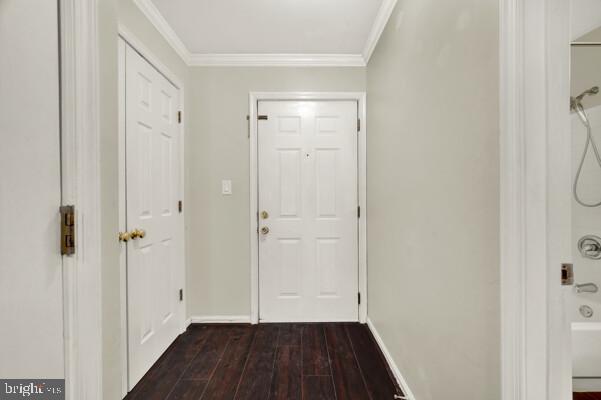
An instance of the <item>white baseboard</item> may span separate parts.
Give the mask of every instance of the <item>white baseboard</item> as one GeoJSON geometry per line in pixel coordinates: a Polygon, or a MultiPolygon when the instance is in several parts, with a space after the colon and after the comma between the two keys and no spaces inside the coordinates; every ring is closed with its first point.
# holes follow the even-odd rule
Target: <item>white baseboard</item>
{"type": "Polygon", "coordinates": [[[406,381],[402,375],[399,369],[388,350],[383,341],[369,317],[367,319],[367,324],[386,360],[397,382],[405,396],[407,400],[415,400],[415,397],[409,387],[406,381]]]}
{"type": "Polygon", "coordinates": [[[191,316],[189,319],[190,324],[209,323],[215,324],[220,323],[234,323],[249,324],[251,323],[251,319],[249,315],[215,315],[211,316],[191,316]]]}

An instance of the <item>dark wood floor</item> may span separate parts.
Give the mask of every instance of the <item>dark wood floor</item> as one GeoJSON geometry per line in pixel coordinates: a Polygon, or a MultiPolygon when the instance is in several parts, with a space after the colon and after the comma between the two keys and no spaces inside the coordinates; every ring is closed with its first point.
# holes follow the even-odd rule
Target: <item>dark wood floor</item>
{"type": "Polygon", "coordinates": [[[249,325],[193,325],[177,339],[128,396],[125,400],[180,399],[246,399],[267,400],[274,399],[291,400],[300,399],[313,400],[328,399],[341,400],[350,399],[393,400],[395,394],[401,394],[392,378],[382,355],[366,325],[333,323],[329,324],[271,324],[249,325]]]}
{"type": "Polygon", "coordinates": [[[576,400],[601,400],[601,392],[594,392],[596,393],[590,392],[584,392],[582,393],[574,393],[573,399],[576,400]]]}

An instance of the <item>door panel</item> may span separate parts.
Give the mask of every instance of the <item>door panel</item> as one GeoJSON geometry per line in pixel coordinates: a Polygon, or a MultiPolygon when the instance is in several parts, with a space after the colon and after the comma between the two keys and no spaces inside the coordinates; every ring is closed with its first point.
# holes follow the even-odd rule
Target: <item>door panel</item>
{"type": "Polygon", "coordinates": [[[269,213],[267,218],[260,217],[260,228],[269,228],[269,233],[259,233],[260,321],[356,321],[358,317],[357,295],[358,291],[357,148],[357,102],[350,101],[260,101],[258,107],[259,114],[268,116],[268,120],[260,120],[258,124],[259,210],[269,213]]]}
{"type": "Polygon", "coordinates": [[[129,384],[131,389],[148,370],[179,334],[178,309],[179,297],[176,272],[180,261],[177,228],[180,215],[177,211],[177,196],[179,172],[179,130],[176,116],[179,96],[178,90],[133,49],[126,45],[126,197],[127,209],[126,224],[129,233],[136,229],[145,231],[145,236],[130,240],[127,245],[129,384]]]}
{"type": "Polygon", "coordinates": [[[0,295],[0,378],[64,378],[63,307],[62,270],[59,230],[60,183],[59,54],[57,2],[53,0],[1,0],[0,5],[0,79],[0,133],[3,141],[0,149],[0,295]]]}

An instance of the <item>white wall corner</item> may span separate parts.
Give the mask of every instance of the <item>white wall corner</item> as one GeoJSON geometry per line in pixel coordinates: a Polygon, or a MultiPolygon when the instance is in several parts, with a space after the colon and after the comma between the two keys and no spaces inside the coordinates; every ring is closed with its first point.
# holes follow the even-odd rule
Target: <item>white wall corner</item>
{"type": "Polygon", "coordinates": [[[394,376],[404,395],[406,400],[416,400],[414,395],[406,381],[395,362],[370,318],[368,316],[367,320],[367,324],[378,345],[384,356],[394,376]]]}
{"type": "Polygon", "coordinates": [[[383,0],[367,40],[362,55],[366,66],[371,57],[391,15],[396,5],[397,0],[383,0]]]}
{"type": "Polygon", "coordinates": [[[151,0],[133,0],[134,2],[151,23],[159,32],[174,50],[182,59],[186,65],[190,65],[191,54],[190,52],[151,0]]]}

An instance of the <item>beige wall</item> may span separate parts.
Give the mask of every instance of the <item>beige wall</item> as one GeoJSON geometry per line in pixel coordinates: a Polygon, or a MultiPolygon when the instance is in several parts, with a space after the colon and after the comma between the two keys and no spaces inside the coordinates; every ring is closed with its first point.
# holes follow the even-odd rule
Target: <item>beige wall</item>
{"type": "Polygon", "coordinates": [[[187,216],[189,229],[187,290],[188,294],[188,314],[192,316],[250,316],[249,173],[249,142],[247,134],[248,95],[250,91],[365,91],[365,68],[271,68],[255,67],[241,68],[197,67],[192,69],[191,78],[192,99],[187,107],[192,131],[187,140],[187,166],[189,174],[187,204],[187,216]],[[221,196],[221,179],[231,179],[233,184],[233,196],[221,196]]]}
{"type": "Polygon", "coordinates": [[[367,68],[368,106],[368,214],[369,316],[417,398],[421,400],[500,400],[499,210],[498,19],[498,0],[459,0],[455,1],[405,0],[399,2],[367,68]]]}

